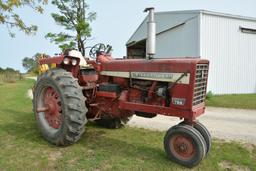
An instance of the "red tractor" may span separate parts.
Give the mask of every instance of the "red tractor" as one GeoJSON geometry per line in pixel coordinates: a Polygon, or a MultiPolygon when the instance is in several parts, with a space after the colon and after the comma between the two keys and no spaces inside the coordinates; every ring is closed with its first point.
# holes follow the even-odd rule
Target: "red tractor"
{"type": "Polygon", "coordinates": [[[147,59],[113,59],[109,53],[112,47],[101,44],[95,45],[90,51],[90,57],[95,59],[83,58],[80,52],[73,50],[67,51],[60,55],[55,57],[40,60],[41,67],[45,66],[50,67],[38,77],[34,89],[34,93],[33,106],[38,126],[44,138],[51,143],[60,146],[64,146],[72,144],[79,140],[84,132],[87,120],[92,120],[102,126],[109,128],[119,128],[127,122],[132,115],[151,118],[157,115],[175,116],[181,119],[181,123],[170,128],[167,132],[164,138],[164,148],[169,158],[173,161],[188,167],[192,167],[198,164],[209,152],[211,145],[211,137],[208,131],[196,118],[205,112],[205,100],[207,84],[209,61],[197,58],[186,58],[156,59],[152,58],[155,52],[155,33],[154,8],[148,8],[149,14],[147,48],[147,59]]]}

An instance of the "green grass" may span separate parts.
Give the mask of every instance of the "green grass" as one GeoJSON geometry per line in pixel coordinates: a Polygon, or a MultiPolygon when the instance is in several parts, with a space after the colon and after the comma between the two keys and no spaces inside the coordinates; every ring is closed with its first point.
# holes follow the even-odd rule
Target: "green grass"
{"type": "Polygon", "coordinates": [[[239,94],[237,95],[219,95],[213,96],[206,100],[206,105],[209,106],[219,107],[232,108],[250,109],[256,109],[256,94],[239,94]]]}
{"type": "Polygon", "coordinates": [[[24,74],[23,73],[23,77],[35,77],[39,75],[33,72],[29,72],[24,74]]]}
{"type": "MultiPolygon", "coordinates": [[[[93,170],[157,170],[190,170],[176,164],[168,160],[163,149],[163,141],[164,132],[151,131],[143,129],[130,128],[128,127],[116,130],[105,129],[97,127],[93,124],[89,124],[86,128],[86,131],[79,142],[69,147],[62,148],[51,145],[42,138],[37,128],[31,106],[31,100],[26,97],[27,89],[32,87],[33,80],[19,81],[14,84],[6,84],[0,85],[0,170],[93,170]]],[[[232,142],[223,142],[219,140],[214,140],[212,149],[208,157],[201,162],[200,165],[191,170],[234,170],[237,168],[256,170],[256,147],[251,145],[250,150],[245,148],[240,144],[232,142]],[[222,167],[221,168],[220,163],[224,163],[222,167]]]]}

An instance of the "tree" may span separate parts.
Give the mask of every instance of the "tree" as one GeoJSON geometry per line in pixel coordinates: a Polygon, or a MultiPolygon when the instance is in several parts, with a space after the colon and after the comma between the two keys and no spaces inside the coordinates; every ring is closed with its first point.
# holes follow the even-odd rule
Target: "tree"
{"type": "Polygon", "coordinates": [[[47,0],[3,0],[5,1],[0,0],[0,24],[5,25],[8,29],[9,33],[11,37],[14,37],[15,35],[11,30],[11,28],[15,27],[19,29],[27,34],[34,34],[37,30],[37,26],[35,25],[29,25],[31,26],[26,25],[22,19],[20,17],[15,11],[18,7],[19,8],[27,6],[30,7],[36,11],[40,13],[44,13],[43,12],[42,4],[43,5],[47,3],[47,0]]]}
{"type": "Polygon", "coordinates": [[[31,72],[37,74],[38,74],[38,62],[39,60],[42,56],[47,57],[47,55],[40,53],[36,53],[35,55],[31,57],[27,57],[23,58],[22,63],[23,66],[27,72],[31,72]]]}
{"type": "Polygon", "coordinates": [[[9,67],[8,67],[4,70],[7,72],[14,72],[12,73],[19,72],[14,69],[9,67]]]}
{"type": "Polygon", "coordinates": [[[88,39],[91,35],[91,29],[89,23],[96,19],[96,13],[94,12],[88,12],[87,14],[87,10],[89,10],[89,7],[85,0],[53,0],[52,3],[54,5],[59,9],[59,13],[53,13],[51,14],[53,18],[57,24],[64,27],[67,32],[53,33],[48,33],[45,37],[50,39],[51,42],[53,42],[58,45],[61,50],[76,48],[84,55],[85,55],[85,44],[88,39]]]}
{"type": "Polygon", "coordinates": [[[22,60],[22,64],[26,71],[27,70],[29,72],[30,72],[36,68],[36,63],[34,59],[29,57],[26,57],[22,60]]]}

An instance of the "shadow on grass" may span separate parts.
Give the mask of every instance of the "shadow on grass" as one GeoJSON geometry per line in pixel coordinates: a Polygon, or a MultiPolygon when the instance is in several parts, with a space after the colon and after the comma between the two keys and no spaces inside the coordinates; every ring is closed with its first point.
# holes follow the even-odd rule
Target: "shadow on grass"
{"type": "MultiPolygon", "coordinates": [[[[97,126],[97,125],[93,123],[88,123],[87,130],[78,144],[86,147],[92,149],[96,149],[106,154],[106,157],[117,158],[129,158],[135,161],[137,160],[141,160],[149,162],[153,165],[163,164],[168,165],[171,167],[175,166],[177,167],[178,165],[170,161],[167,157],[162,146],[162,142],[160,142],[161,147],[157,146],[152,146],[152,142],[144,142],[140,140],[136,141],[132,141],[129,136],[137,136],[132,138],[139,139],[144,136],[142,132],[135,135],[132,130],[127,131],[125,127],[118,130],[113,130],[101,128],[97,126]],[[114,132],[117,132],[117,135],[111,136],[114,132]],[[125,136],[124,134],[129,134],[125,136]],[[123,130],[123,134],[122,133],[123,130]]],[[[151,138],[145,138],[148,140],[151,138]]],[[[149,136],[151,135],[146,135],[149,136]]]]}
{"type": "Polygon", "coordinates": [[[8,135],[13,137],[17,142],[32,143],[38,143],[38,145],[43,145],[47,144],[43,141],[43,138],[40,133],[37,127],[36,122],[34,116],[35,115],[31,112],[18,111],[11,109],[4,109],[3,112],[10,115],[11,119],[8,120],[0,124],[0,130],[4,133],[8,134],[8,135]]]}
{"type": "MultiPolygon", "coordinates": [[[[125,127],[120,130],[115,130],[105,129],[98,127],[93,123],[88,123],[86,126],[86,130],[84,134],[80,140],[75,144],[71,146],[65,147],[65,150],[72,150],[72,148],[90,149],[101,155],[104,159],[115,158],[127,158],[143,160],[149,161],[153,164],[157,164],[160,161],[171,166],[176,165],[168,160],[163,149],[164,148],[154,147],[150,144],[144,143],[141,140],[134,142],[128,136],[132,136],[133,130],[126,130],[125,127]],[[115,136],[115,132],[117,133],[115,136]]],[[[33,112],[17,111],[13,109],[5,109],[3,112],[11,114],[12,121],[3,122],[0,127],[1,132],[5,133],[13,137],[14,141],[10,142],[15,145],[23,144],[21,146],[32,145],[36,148],[44,146],[50,148],[58,149],[59,148],[63,149],[63,147],[58,147],[51,144],[46,141],[42,136],[40,132],[37,127],[33,112]]],[[[140,139],[143,135],[143,132],[142,132],[135,135],[139,137],[132,137],[140,139]]]]}

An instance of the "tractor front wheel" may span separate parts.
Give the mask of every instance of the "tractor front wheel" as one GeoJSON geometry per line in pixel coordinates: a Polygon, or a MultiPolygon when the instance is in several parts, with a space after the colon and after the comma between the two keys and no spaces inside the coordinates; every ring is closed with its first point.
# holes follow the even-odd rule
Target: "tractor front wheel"
{"type": "Polygon", "coordinates": [[[194,126],[195,129],[198,130],[203,137],[206,143],[206,148],[207,146],[206,151],[206,156],[207,156],[211,148],[211,137],[210,133],[206,127],[201,123],[200,122],[196,122],[194,126]]]}
{"type": "MultiPolygon", "coordinates": [[[[206,156],[207,156],[211,148],[211,135],[207,128],[201,123],[198,121],[196,121],[193,126],[203,137],[206,143],[206,156]]],[[[190,127],[190,125],[186,124],[184,121],[178,124],[183,125],[185,126],[186,125],[190,127]]]]}
{"type": "Polygon", "coordinates": [[[39,77],[35,85],[34,92],[33,104],[33,108],[38,126],[44,138],[51,143],[57,145],[69,145],[79,140],[84,131],[84,127],[87,121],[86,117],[87,109],[85,105],[85,98],[83,95],[82,90],[77,81],[72,75],[72,74],[62,69],[55,69],[48,71],[39,77]]]}
{"type": "Polygon", "coordinates": [[[198,164],[204,158],[206,151],[206,144],[204,139],[200,133],[194,128],[191,126],[178,125],[171,127],[167,132],[164,138],[164,148],[167,155],[169,159],[177,163],[187,167],[192,167],[198,164]]]}

